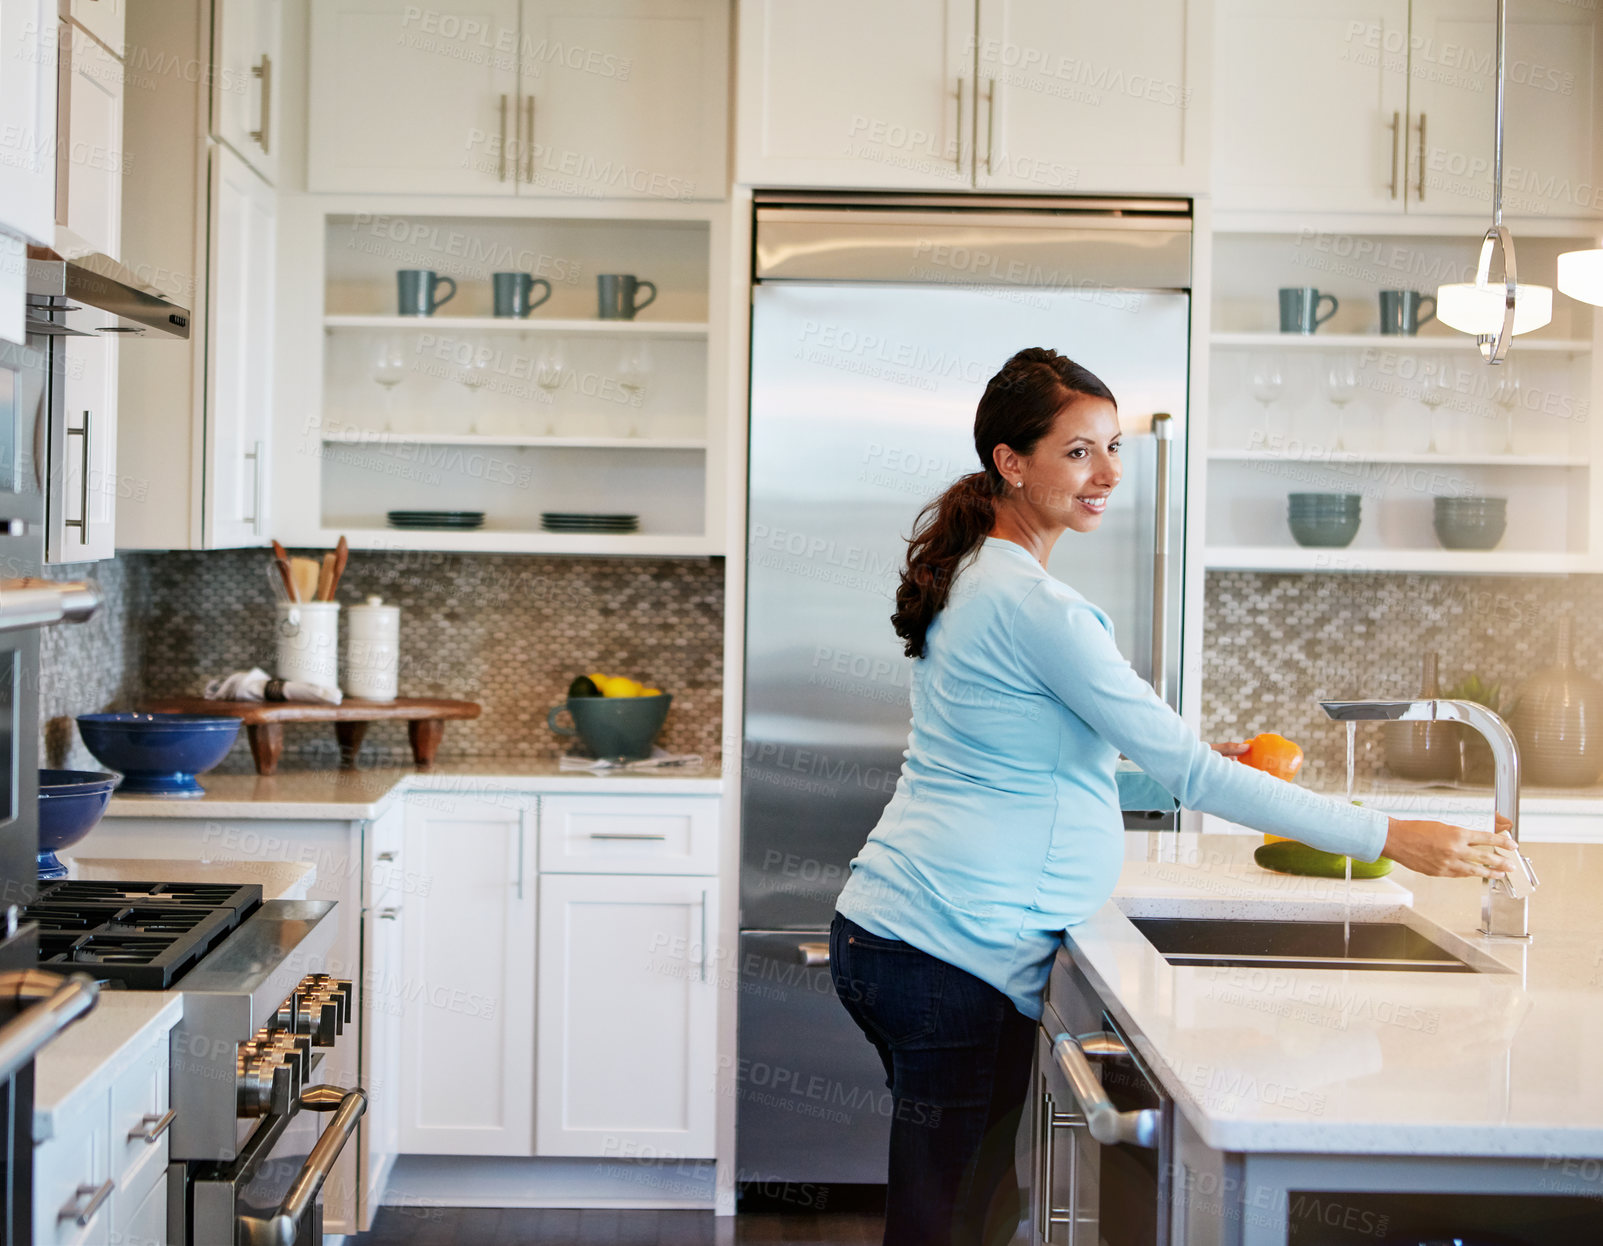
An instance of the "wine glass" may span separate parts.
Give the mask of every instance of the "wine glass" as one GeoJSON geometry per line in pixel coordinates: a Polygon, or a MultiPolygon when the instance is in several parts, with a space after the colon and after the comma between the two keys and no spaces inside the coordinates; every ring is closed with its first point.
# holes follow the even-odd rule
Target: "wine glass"
{"type": "MultiPolygon", "coordinates": [[[[475,395],[481,392],[492,378],[492,351],[487,347],[474,347],[469,357],[458,365],[456,380],[475,395]]],[[[479,409],[482,400],[474,397],[467,431],[475,434],[489,430],[480,427],[482,420],[482,413],[479,409]]]]}
{"type": "Polygon", "coordinates": [[[534,378],[537,385],[544,392],[548,410],[548,418],[544,436],[555,436],[554,405],[556,395],[567,381],[569,374],[564,340],[560,337],[546,338],[536,355],[534,378]]]}
{"type": "Polygon", "coordinates": [[[1503,454],[1515,453],[1514,434],[1515,417],[1522,399],[1522,383],[1520,373],[1513,359],[1507,359],[1500,365],[1501,372],[1492,394],[1494,403],[1505,412],[1503,454]]]}
{"type": "Polygon", "coordinates": [[[391,431],[393,420],[393,390],[405,377],[406,361],[399,341],[392,337],[380,337],[375,341],[369,360],[371,379],[384,389],[384,430],[391,431]]]}
{"type": "Polygon", "coordinates": [[[1426,365],[1422,372],[1420,399],[1430,412],[1430,437],[1427,452],[1433,454],[1450,452],[1440,443],[1446,443],[1447,437],[1438,435],[1442,421],[1436,413],[1450,398],[1455,388],[1456,376],[1449,361],[1443,358],[1426,365]]]}
{"type": "Polygon", "coordinates": [[[1272,435],[1269,414],[1271,406],[1283,393],[1285,384],[1283,369],[1279,355],[1274,353],[1254,354],[1249,361],[1252,396],[1264,407],[1264,430],[1267,441],[1272,435]]]}
{"type": "Polygon", "coordinates": [[[1358,394],[1358,372],[1355,360],[1349,354],[1341,354],[1332,360],[1325,374],[1325,393],[1330,402],[1337,407],[1338,413],[1334,450],[1341,451],[1348,449],[1345,443],[1346,421],[1346,407],[1358,394]]]}
{"type": "MultiPolygon", "coordinates": [[[[617,381],[628,397],[628,406],[637,411],[643,404],[647,387],[653,372],[653,362],[649,343],[643,339],[639,339],[625,346],[617,366],[617,381]]],[[[638,427],[631,421],[627,436],[639,436],[638,427]]]]}

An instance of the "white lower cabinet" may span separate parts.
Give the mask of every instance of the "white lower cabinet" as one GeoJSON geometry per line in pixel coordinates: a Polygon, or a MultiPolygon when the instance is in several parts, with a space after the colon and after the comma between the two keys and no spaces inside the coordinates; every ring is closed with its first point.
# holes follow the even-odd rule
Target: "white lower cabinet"
{"type": "Polygon", "coordinates": [[[167,1173],[170,1094],[168,1029],[148,1031],[139,1049],[110,1084],[79,1091],[73,1101],[52,1113],[52,1135],[37,1147],[34,1158],[34,1246],[164,1246],[168,1241],[167,1173]]]}
{"type": "Polygon", "coordinates": [[[407,799],[405,854],[407,873],[428,881],[427,893],[408,898],[404,934],[403,1016],[401,1062],[403,1100],[398,1143],[402,1152],[447,1155],[526,1156],[534,1154],[534,1015],[536,916],[534,797],[501,793],[441,796],[423,792],[407,799]]]}
{"type": "Polygon", "coordinates": [[[539,1155],[632,1158],[711,1158],[714,1154],[716,1015],[717,880],[711,877],[550,874],[540,879],[539,1024],[537,1038],[536,1151],[539,1155]]]}

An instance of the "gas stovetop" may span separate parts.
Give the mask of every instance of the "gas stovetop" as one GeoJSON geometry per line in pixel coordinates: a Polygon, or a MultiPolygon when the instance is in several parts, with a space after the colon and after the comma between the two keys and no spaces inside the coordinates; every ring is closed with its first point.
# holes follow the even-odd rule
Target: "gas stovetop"
{"type": "Polygon", "coordinates": [[[66,880],[41,884],[38,899],[25,908],[22,919],[39,927],[39,965],[63,972],[80,970],[129,990],[167,990],[262,904],[260,885],[187,884],[66,880]]]}

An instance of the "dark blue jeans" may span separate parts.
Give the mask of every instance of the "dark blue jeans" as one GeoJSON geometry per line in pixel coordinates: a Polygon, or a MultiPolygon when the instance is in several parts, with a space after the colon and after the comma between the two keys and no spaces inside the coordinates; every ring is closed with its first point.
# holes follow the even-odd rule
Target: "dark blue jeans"
{"type": "Polygon", "coordinates": [[[836,992],[849,1014],[874,1045],[884,1065],[893,1105],[884,1246],[998,1246],[1009,1241],[1020,1218],[1021,1201],[1014,1168],[1014,1146],[1028,1089],[1036,1023],[1019,1013],[1009,998],[981,980],[906,943],[874,935],[837,913],[830,931],[830,966],[836,992]]]}

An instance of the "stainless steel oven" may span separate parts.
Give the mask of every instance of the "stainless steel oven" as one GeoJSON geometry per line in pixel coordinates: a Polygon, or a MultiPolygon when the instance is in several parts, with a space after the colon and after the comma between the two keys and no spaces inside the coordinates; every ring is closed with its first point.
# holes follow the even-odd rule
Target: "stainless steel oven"
{"type": "Polygon", "coordinates": [[[269,901],[184,977],[185,1015],[171,1037],[173,1109],[178,1113],[170,1135],[169,1224],[175,1246],[317,1246],[322,1240],[321,1189],[367,1108],[363,1089],[322,1082],[326,1056],[345,1043],[355,1044],[351,983],[308,970],[324,965],[334,937],[333,903],[322,901],[269,901]]]}
{"type": "Polygon", "coordinates": [[[1101,1030],[1075,1035],[1049,1023],[1056,1018],[1048,1011],[1038,1044],[1039,1101],[1037,1105],[1032,1241],[1046,1246],[1165,1246],[1169,1243],[1174,1106],[1108,1015],[1103,1014],[1101,1030]]]}

